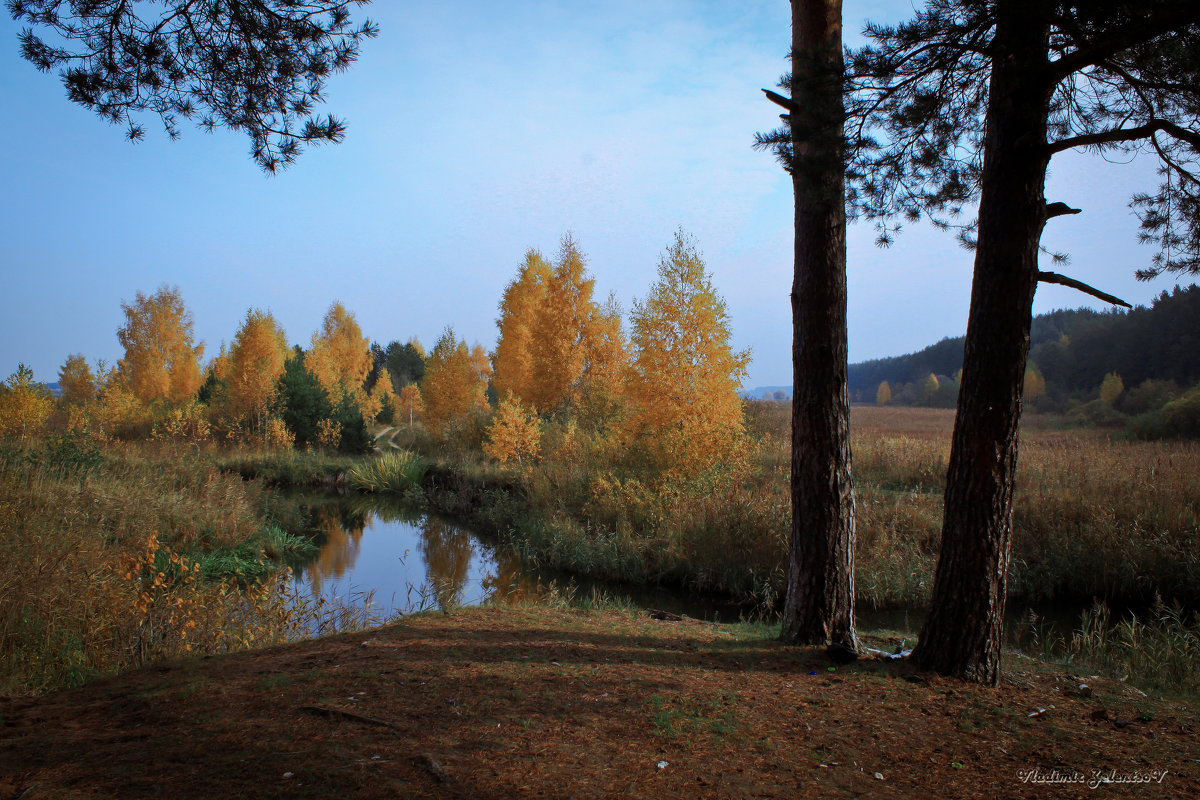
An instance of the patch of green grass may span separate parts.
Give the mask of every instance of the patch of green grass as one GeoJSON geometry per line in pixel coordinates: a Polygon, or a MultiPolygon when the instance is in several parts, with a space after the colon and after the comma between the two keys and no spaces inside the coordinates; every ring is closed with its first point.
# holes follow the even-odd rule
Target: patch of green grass
{"type": "Polygon", "coordinates": [[[349,484],[360,491],[404,493],[414,487],[419,487],[428,467],[424,459],[415,453],[402,450],[388,450],[378,456],[357,462],[352,466],[347,474],[349,484]]]}
{"type": "Polygon", "coordinates": [[[265,676],[258,682],[259,689],[268,690],[281,689],[291,685],[292,681],[291,676],[285,673],[279,673],[265,676]]]}
{"type": "Polygon", "coordinates": [[[697,698],[677,699],[667,699],[659,695],[652,695],[649,701],[650,718],[654,731],[665,738],[673,738],[687,733],[706,731],[720,737],[732,734],[739,729],[736,719],[737,694],[727,693],[718,698],[708,699],[697,698]]]}

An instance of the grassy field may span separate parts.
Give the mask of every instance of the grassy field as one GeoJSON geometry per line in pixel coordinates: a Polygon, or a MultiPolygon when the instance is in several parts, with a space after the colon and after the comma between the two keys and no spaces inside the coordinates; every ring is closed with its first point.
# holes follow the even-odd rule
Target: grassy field
{"type": "MultiPolygon", "coordinates": [[[[790,527],[788,407],[782,404],[752,403],[748,415],[753,444],[744,471],[723,483],[653,486],[627,474],[588,469],[586,460],[546,460],[520,474],[526,492],[516,509],[494,521],[529,560],[604,579],[671,583],[728,594],[767,609],[779,602],[790,527]]],[[[1093,431],[1061,429],[1055,419],[1029,416],[1023,429],[1014,515],[1014,549],[1009,591],[1028,602],[1064,601],[1087,604],[1094,598],[1145,605],[1157,595],[1194,606],[1200,602],[1200,446],[1193,443],[1115,441],[1093,431]]],[[[852,411],[857,533],[856,584],[859,602],[872,607],[920,607],[928,601],[940,540],[941,506],[954,412],[944,410],[861,406],[852,411]]]]}
{"type": "MultiPolygon", "coordinates": [[[[1023,421],[1014,505],[1014,541],[1009,593],[1030,601],[1107,599],[1138,604],[1159,595],[1194,605],[1200,603],[1200,445],[1193,442],[1141,442],[1112,439],[1097,430],[1059,428],[1057,419],[1030,415],[1023,421]]],[[[911,524],[899,526],[906,546],[936,556],[940,524],[941,498],[953,424],[953,412],[931,409],[885,409],[863,406],[853,411],[855,472],[860,504],[859,548],[871,564],[895,543],[895,526],[887,514],[881,518],[872,513],[872,507],[893,505],[911,515],[911,524]]],[[[930,576],[932,565],[918,557],[912,567],[930,576]]],[[[870,572],[858,574],[869,582],[870,572]]],[[[906,603],[924,599],[913,595],[906,603]]]]}

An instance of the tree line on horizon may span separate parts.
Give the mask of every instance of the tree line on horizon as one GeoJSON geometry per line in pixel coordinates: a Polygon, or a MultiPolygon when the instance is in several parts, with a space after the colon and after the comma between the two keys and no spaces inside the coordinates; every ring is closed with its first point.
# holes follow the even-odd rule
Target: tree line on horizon
{"type": "MultiPolygon", "coordinates": [[[[1194,285],[1161,292],[1148,306],[1102,312],[1086,308],[1056,310],[1033,318],[1023,395],[1024,408],[1038,412],[1062,414],[1079,423],[1116,427],[1143,415],[1154,415],[1169,403],[1190,395],[1200,380],[1200,288],[1194,285]]],[[[849,385],[854,402],[952,408],[957,404],[964,337],[947,338],[911,354],[849,365],[849,385]]],[[[1195,425],[1156,426],[1146,417],[1132,427],[1134,434],[1152,437],[1194,435],[1195,425]]]]}

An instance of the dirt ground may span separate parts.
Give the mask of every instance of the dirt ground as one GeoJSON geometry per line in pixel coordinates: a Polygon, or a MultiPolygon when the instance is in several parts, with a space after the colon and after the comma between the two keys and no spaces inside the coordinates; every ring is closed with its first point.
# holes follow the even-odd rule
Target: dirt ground
{"type": "Polygon", "coordinates": [[[1070,675],[1010,659],[1005,685],[994,690],[916,674],[904,662],[866,661],[835,668],[819,649],[788,648],[739,628],[689,620],[659,621],[641,613],[516,607],[475,609],[413,617],[388,628],[255,652],[163,665],[44,697],[0,700],[0,798],[368,798],[649,797],[653,798],[818,797],[1036,798],[1041,797],[1200,797],[1200,710],[1194,702],[1147,697],[1120,683],[1070,675]]]}

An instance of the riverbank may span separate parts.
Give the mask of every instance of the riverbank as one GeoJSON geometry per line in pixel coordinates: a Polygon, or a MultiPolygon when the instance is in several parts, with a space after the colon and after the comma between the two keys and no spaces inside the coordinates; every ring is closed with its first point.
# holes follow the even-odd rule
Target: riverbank
{"type": "Polygon", "coordinates": [[[920,795],[969,798],[1087,794],[1087,784],[1047,785],[1065,780],[1149,781],[1105,785],[1106,797],[1194,797],[1200,794],[1200,767],[1194,759],[1200,712],[1194,702],[1142,695],[1124,684],[1067,673],[1007,656],[1005,684],[995,690],[913,673],[901,662],[867,661],[835,668],[818,649],[780,646],[769,627],[656,620],[642,612],[518,606],[418,615],[386,628],[234,655],[177,661],[40,698],[0,700],[0,797],[59,798],[168,796],[181,800],[224,796],[257,797],[682,797],[920,795]]]}

